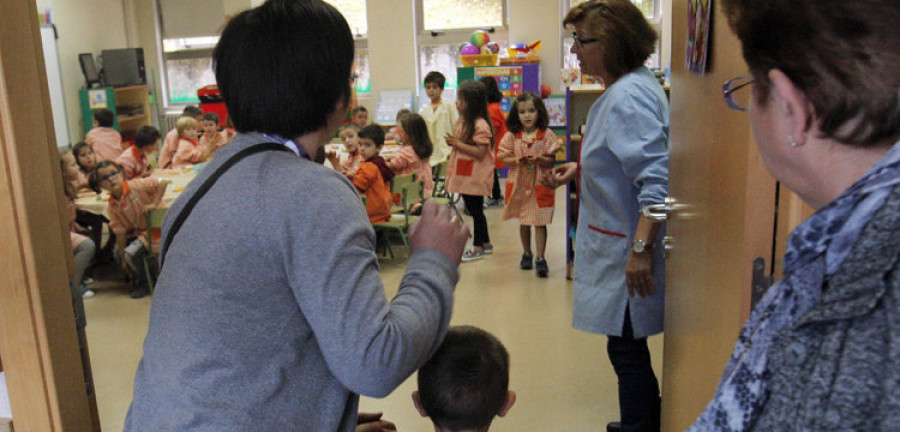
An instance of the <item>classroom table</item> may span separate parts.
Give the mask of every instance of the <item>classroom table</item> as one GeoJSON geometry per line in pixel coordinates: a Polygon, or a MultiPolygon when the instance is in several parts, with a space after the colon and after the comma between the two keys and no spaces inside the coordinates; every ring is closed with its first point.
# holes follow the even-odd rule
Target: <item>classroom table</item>
{"type": "MultiPolygon", "coordinates": [[[[150,177],[153,178],[159,177],[170,181],[162,200],[161,207],[168,207],[180,194],[188,183],[195,177],[200,166],[190,166],[186,167],[173,169],[157,169],[152,172],[150,177]]],[[[81,210],[108,217],[108,207],[109,193],[104,191],[99,194],[94,193],[86,194],[77,198],[75,202],[76,208],[81,210]]]]}

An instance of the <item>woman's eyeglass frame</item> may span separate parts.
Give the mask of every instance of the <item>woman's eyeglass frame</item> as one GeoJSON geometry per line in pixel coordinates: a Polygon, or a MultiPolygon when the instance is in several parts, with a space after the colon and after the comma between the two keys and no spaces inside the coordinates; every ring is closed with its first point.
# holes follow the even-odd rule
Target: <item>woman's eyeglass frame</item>
{"type": "Polygon", "coordinates": [[[749,75],[743,75],[741,76],[735,77],[725,81],[722,86],[723,96],[727,105],[730,109],[743,112],[747,112],[749,110],[734,99],[734,93],[741,89],[755,83],[755,80],[749,75]]]}

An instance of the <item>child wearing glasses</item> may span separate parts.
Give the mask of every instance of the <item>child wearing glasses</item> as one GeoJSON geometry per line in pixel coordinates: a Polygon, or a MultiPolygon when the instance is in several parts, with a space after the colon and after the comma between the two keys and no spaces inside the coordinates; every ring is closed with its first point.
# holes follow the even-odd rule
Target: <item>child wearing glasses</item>
{"type": "Polygon", "coordinates": [[[106,160],[98,163],[90,175],[90,183],[92,188],[99,193],[101,189],[110,194],[108,210],[109,226],[116,236],[117,248],[115,256],[125,271],[130,275],[132,286],[130,296],[136,299],[150,294],[149,285],[144,268],[144,257],[151,246],[148,241],[148,231],[147,216],[150,211],[160,206],[168,181],[160,178],[144,178],[125,180],[122,166],[114,162],[106,160]]]}

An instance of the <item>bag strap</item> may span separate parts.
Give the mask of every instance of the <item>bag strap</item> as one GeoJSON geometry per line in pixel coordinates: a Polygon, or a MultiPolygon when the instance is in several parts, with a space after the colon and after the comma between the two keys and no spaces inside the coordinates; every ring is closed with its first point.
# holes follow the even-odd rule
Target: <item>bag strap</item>
{"type": "Polygon", "coordinates": [[[234,155],[223,163],[213,174],[208,177],[186,204],[173,223],[166,236],[163,243],[160,244],[159,261],[160,271],[162,268],[167,248],[197,203],[209,190],[213,185],[225,172],[242,159],[254,154],[266,151],[292,151],[284,145],[270,142],[252,146],[242,150],[234,155]]]}

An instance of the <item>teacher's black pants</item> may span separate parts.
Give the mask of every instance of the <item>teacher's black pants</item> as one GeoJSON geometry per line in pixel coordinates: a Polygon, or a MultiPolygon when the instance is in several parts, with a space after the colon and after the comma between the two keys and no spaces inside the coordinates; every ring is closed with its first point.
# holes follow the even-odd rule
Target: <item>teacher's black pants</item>
{"type": "Polygon", "coordinates": [[[608,336],[608,342],[607,349],[610,360],[618,377],[618,386],[620,410],[621,432],[660,432],[660,407],[661,403],[659,386],[653,370],[646,338],[634,339],[629,310],[626,306],[622,337],[608,336]]]}

